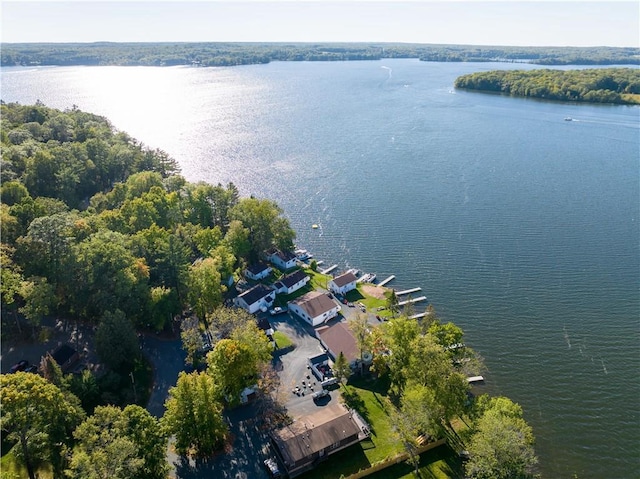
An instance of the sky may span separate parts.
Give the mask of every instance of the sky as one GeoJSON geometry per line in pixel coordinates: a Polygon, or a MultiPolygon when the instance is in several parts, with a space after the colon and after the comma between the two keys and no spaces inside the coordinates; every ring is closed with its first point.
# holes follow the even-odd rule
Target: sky
{"type": "Polygon", "coordinates": [[[478,1],[452,0],[435,1],[317,0],[280,1],[268,0],[234,1],[225,0],[176,1],[32,1],[28,0],[12,1],[0,0],[1,42],[163,42],[392,42],[450,44],[532,46],[607,46],[640,47],[640,3],[636,0],[610,1],[586,1],[572,0],[560,2],[549,0],[523,1],[512,0],[478,1]]]}

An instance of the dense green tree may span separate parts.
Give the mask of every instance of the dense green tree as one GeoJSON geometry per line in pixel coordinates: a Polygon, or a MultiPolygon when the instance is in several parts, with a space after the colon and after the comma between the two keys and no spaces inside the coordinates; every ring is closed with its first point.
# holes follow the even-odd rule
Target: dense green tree
{"type": "Polygon", "coordinates": [[[187,374],[183,372],[179,376],[176,386],[169,390],[169,396],[165,404],[166,410],[161,422],[168,434],[175,436],[175,448],[177,453],[181,455],[192,455],[198,457],[207,457],[223,446],[228,430],[227,426],[222,415],[223,406],[218,399],[218,390],[214,379],[206,373],[195,373],[187,374]]]}
{"type": "Polygon", "coordinates": [[[135,330],[132,323],[120,309],[113,312],[107,311],[103,314],[95,334],[95,343],[97,353],[105,364],[112,369],[129,371],[133,366],[135,361],[140,355],[138,340],[135,330]]]}
{"type": "Polygon", "coordinates": [[[474,432],[468,445],[470,459],[464,467],[468,476],[475,479],[524,479],[533,477],[533,468],[537,462],[533,446],[534,440],[532,431],[522,417],[522,410],[518,405],[513,403],[507,398],[498,397],[490,399],[484,412],[474,424],[474,432]]]}
{"type": "Polygon", "coordinates": [[[246,310],[239,308],[219,307],[207,316],[207,321],[209,325],[209,328],[215,337],[220,338],[230,338],[232,334],[235,330],[243,327],[250,322],[255,322],[255,317],[247,312],[246,310]]]}
{"type": "Polygon", "coordinates": [[[254,385],[257,381],[257,376],[263,365],[271,359],[272,348],[264,332],[257,327],[253,320],[233,330],[229,339],[223,339],[217,342],[214,348],[207,356],[208,371],[214,379],[219,388],[220,396],[225,402],[234,405],[240,401],[240,393],[247,387],[254,385]]]}
{"type": "Polygon", "coordinates": [[[41,460],[51,462],[58,477],[62,472],[67,451],[71,445],[71,432],[82,421],[84,414],[77,400],[73,401],[69,395],[65,395],[58,387],[36,374],[19,372],[11,375],[0,375],[0,384],[2,391],[2,413],[0,420],[2,430],[7,432],[7,439],[17,442],[17,453],[24,462],[30,479],[36,479],[34,464],[41,460]]]}
{"type": "Polygon", "coordinates": [[[343,352],[340,351],[336,359],[333,367],[334,375],[339,382],[342,383],[344,379],[348,379],[351,373],[351,368],[343,352]]]}
{"type": "Polygon", "coordinates": [[[141,407],[131,404],[123,410],[113,406],[98,406],[93,415],[89,417],[75,430],[74,435],[78,442],[74,450],[68,475],[72,478],[107,479],[115,478],[128,479],[162,479],[168,476],[168,465],[166,461],[166,453],[167,439],[163,434],[157,420],[141,407]]]}
{"type": "Polygon", "coordinates": [[[198,261],[190,267],[188,275],[189,301],[193,308],[196,315],[205,322],[207,314],[211,313],[214,309],[222,304],[223,287],[221,283],[220,264],[215,258],[206,258],[198,261]]]}
{"type": "Polygon", "coordinates": [[[76,298],[75,311],[88,318],[100,316],[107,310],[121,309],[129,317],[133,319],[141,319],[145,308],[148,303],[149,291],[148,282],[149,270],[144,260],[134,257],[130,250],[127,237],[118,233],[107,231],[99,231],[78,245],[76,255],[77,260],[76,281],[76,298]]]}
{"type": "Polygon", "coordinates": [[[198,353],[202,352],[204,348],[204,342],[198,319],[194,317],[190,317],[182,320],[180,327],[181,331],[182,348],[186,353],[185,361],[187,365],[194,365],[198,358],[198,353]]]}
{"type": "Polygon", "coordinates": [[[291,228],[287,219],[281,216],[282,210],[271,200],[251,198],[242,198],[230,211],[230,218],[241,222],[243,226],[249,230],[249,241],[251,245],[250,259],[257,260],[263,252],[273,247],[285,250],[292,250],[295,233],[291,228]]]}
{"type": "Polygon", "coordinates": [[[32,327],[35,335],[35,331],[40,326],[42,319],[58,304],[53,286],[43,277],[32,277],[27,280],[22,282],[19,291],[20,295],[24,301],[24,305],[19,310],[27,319],[32,327]]]}

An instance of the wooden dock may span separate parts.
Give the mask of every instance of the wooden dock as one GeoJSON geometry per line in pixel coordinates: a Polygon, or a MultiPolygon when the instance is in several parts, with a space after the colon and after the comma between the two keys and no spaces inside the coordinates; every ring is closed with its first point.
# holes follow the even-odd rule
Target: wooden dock
{"type": "Polygon", "coordinates": [[[401,291],[395,293],[397,297],[398,296],[399,296],[413,293],[421,290],[421,288],[419,287],[401,291]]]}
{"type": "Polygon", "coordinates": [[[338,266],[336,263],[328,268],[321,271],[321,274],[328,274],[332,271],[336,269],[338,266]]]}
{"type": "Polygon", "coordinates": [[[475,376],[471,377],[468,377],[467,380],[469,384],[479,383],[484,382],[484,380],[483,376],[475,376]]]}
{"type": "Polygon", "coordinates": [[[324,262],[323,260],[322,260],[320,260],[316,262],[317,266],[319,266],[325,263],[324,262]]]}
{"type": "Polygon", "coordinates": [[[426,300],[428,298],[425,296],[422,296],[412,299],[405,300],[398,303],[398,306],[402,306],[410,303],[414,303],[426,300]]]}
{"type": "Polygon", "coordinates": [[[378,282],[378,286],[383,286],[385,285],[394,279],[395,279],[395,275],[391,275],[385,279],[379,283],[378,282]]]}
{"type": "Polygon", "coordinates": [[[430,313],[424,312],[422,313],[420,313],[412,315],[409,319],[418,319],[422,318],[430,313]]]}

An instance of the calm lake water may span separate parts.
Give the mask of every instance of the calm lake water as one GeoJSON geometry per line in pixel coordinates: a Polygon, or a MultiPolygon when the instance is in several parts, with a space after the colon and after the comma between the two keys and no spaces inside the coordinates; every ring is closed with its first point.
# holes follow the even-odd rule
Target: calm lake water
{"type": "Polygon", "coordinates": [[[152,147],[162,148],[178,160],[188,181],[234,182],[243,194],[276,199],[298,232],[298,244],[326,262],[377,273],[379,280],[393,273],[398,278],[389,285],[401,289],[420,286],[443,319],[454,321],[466,331],[466,341],[484,356],[487,366],[485,392],[507,395],[522,405],[535,434],[544,478],[640,478],[640,310],[639,209],[640,107],[555,103],[452,90],[454,79],[461,74],[499,68],[533,68],[525,65],[424,63],[413,59],[371,62],[289,63],[224,68],[85,67],[3,68],[1,99],[29,104],[39,99],[49,106],[64,109],[73,106],[108,117],[114,125],[152,147]]]}

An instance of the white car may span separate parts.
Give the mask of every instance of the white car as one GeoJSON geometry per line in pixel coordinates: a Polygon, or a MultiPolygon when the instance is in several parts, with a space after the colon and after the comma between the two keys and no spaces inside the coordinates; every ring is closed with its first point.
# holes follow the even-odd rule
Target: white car
{"type": "Polygon", "coordinates": [[[273,308],[275,309],[270,310],[270,314],[273,316],[285,313],[287,312],[287,310],[286,308],[278,307],[273,308]]]}

